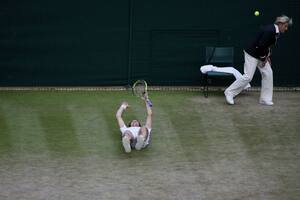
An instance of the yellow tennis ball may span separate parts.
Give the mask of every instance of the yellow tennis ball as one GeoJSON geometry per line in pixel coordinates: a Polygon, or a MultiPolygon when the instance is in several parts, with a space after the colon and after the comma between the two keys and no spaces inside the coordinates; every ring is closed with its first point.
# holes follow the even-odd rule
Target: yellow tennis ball
{"type": "Polygon", "coordinates": [[[260,14],[260,12],[259,11],[255,11],[254,14],[255,16],[259,16],[260,14]]]}

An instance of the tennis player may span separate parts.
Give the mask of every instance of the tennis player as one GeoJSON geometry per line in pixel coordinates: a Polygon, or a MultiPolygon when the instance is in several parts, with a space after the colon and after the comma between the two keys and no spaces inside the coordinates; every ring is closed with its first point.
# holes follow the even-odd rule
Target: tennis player
{"type": "Polygon", "coordinates": [[[262,85],[260,97],[259,102],[260,104],[272,106],[273,104],[273,72],[271,66],[271,58],[270,60],[271,52],[271,46],[275,45],[279,36],[287,31],[289,26],[293,25],[292,19],[284,15],[281,15],[275,19],[274,24],[267,25],[262,28],[250,46],[244,50],[245,63],[244,64],[244,74],[229,86],[225,91],[225,95],[227,103],[233,105],[234,103],[234,99],[245,87],[252,79],[254,75],[256,68],[258,68],[261,74],[262,78],[262,85]]]}
{"type": "Polygon", "coordinates": [[[146,121],[145,125],[142,125],[139,120],[133,120],[129,122],[128,126],[126,126],[122,117],[123,112],[127,109],[129,105],[128,104],[127,102],[122,102],[122,103],[118,110],[116,114],[116,116],[120,130],[122,134],[122,144],[124,148],[125,152],[130,153],[132,149],[140,150],[148,145],[150,141],[151,130],[152,126],[152,110],[148,103],[147,104],[147,100],[149,100],[147,95],[145,95],[144,100],[147,114],[146,121]]]}

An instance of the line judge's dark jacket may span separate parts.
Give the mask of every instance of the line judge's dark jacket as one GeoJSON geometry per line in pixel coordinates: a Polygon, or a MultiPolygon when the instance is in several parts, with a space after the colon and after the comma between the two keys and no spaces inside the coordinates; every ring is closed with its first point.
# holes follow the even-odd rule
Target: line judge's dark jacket
{"type": "Polygon", "coordinates": [[[268,55],[270,50],[270,47],[276,43],[276,30],[274,24],[270,24],[270,25],[263,26],[260,30],[252,44],[247,48],[245,50],[248,54],[257,59],[264,61],[268,55]]]}

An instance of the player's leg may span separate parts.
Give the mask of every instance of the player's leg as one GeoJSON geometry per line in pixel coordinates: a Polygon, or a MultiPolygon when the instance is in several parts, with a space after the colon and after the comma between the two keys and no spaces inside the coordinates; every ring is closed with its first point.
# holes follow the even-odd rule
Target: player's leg
{"type": "Polygon", "coordinates": [[[131,151],[131,143],[133,139],[133,136],[131,132],[129,131],[125,131],[123,135],[122,136],[122,144],[126,153],[130,153],[131,151]]]}
{"type": "Polygon", "coordinates": [[[137,142],[135,146],[136,151],[137,150],[141,150],[144,145],[144,143],[146,139],[147,138],[149,133],[147,128],[144,125],[142,128],[141,126],[139,133],[137,137],[137,142]]]}
{"type": "Polygon", "coordinates": [[[273,105],[273,99],[272,101],[273,95],[273,72],[269,62],[267,62],[264,67],[259,67],[262,79],[261,84],[262,84],[261,88],[261,92],[259,102],[262,104],[269,105],[273,105]]]}

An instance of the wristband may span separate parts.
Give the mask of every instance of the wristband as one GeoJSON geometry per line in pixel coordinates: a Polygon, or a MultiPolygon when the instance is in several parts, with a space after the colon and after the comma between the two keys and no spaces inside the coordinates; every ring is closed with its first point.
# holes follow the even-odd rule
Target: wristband
{"type": "Polygon", "coordinates": [[[122,103],[121,107],[124,111],[125,110],[127,106],[123,104],[122,103]]]}

